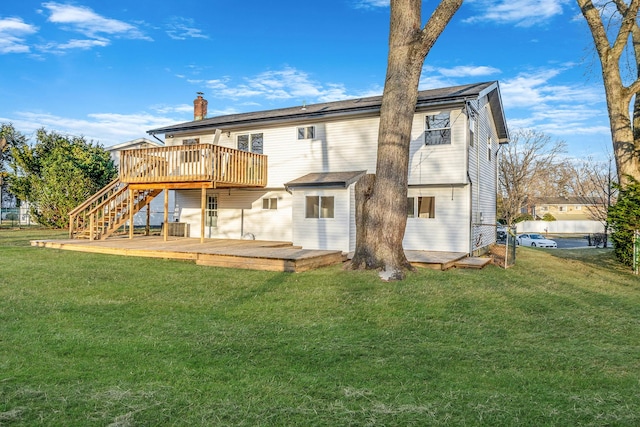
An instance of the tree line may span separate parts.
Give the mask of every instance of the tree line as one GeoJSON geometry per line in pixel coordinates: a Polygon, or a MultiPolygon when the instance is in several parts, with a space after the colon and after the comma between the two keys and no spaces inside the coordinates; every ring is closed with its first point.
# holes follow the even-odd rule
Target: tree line
{"type": "Polygon", "coordinates": [[[12,124],[1,124],[0,129],[0,178],[4,197],[10,195],[23,202],[27,202],[31,218],[40,225],[57,228],[67,228],[69,223],[69,212],[103,187],[116,177],[117,171],[109,154],[98,144],[86,141],[83,137],[67,136],[40,128],[36,133],[33,145],[26,135],[16,130],[12,124]]]}

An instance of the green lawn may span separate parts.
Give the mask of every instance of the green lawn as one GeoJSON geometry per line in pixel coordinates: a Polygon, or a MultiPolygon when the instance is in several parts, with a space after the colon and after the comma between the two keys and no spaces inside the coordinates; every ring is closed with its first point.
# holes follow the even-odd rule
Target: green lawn
{"type": "Polygon", "coordinates": [[[492,266],[481,270],[419,271],[400,283],[382,283],[375,274],[344,271],[338,266],[297,274],[211,268],[185,262],[91,254],[29,247],[29,239],[67,236],[65,232],[0,230],[0,426],[195,426],[441,426],[640,426],[640,280],[615,263],[609,251],[593,249],[554,251],[519,248],[516,267],[505,270],[492,266]]]}

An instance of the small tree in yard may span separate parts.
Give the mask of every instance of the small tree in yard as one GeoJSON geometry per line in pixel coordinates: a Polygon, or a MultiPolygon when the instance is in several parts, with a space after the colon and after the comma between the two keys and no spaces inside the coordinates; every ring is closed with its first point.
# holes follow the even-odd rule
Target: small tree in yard
{"type": "Polygon", "coordinates": [[[418,93],[418,84],[426,56],[450,20],[462,4],[462,0],[442,0],[431,16],[425,27],[421,28],[421,0],[391,0],[391,11],[388,62],[380,116],[376,174],[363,177],[356,186],[356,249],[350,268],[381,269],[380,277],[386,280],[399,280],[404,278],[406,270],[413,270],[406,258],[402,244],[406,225],[407,214],[406,210],[407,198],[410,134],[418,93]]]}
{"type": "Polygon", "coordinates": [[[613,232],[611,237],[613,241],[616,258],[626,265],[631,266],[633,261],[633,246],[634,230],[640,230],[640,182],[631,178],[624,188],[619,188],[619,193],[617,203],[609,208],[609,221],[613,232]]]}
{"type": "Polygon", "coordinates": [[[613,158],[611,155],[608,160],[604,162],[594,160],[590,158],[584,161],[580,167],[575,169],[575,177],[573,181],[573,190],[576,195],[584,206],[589,216],[593,220],[598,221],[603,225],[604,247],[606,248],[608,244],[607,238],[609,231],[609,220],[608,211],[616,199],[618,188],[616,185],[616,175],[613,163],[613,158]]]}
{"type": "Polygon", "coordinates": [[[12,147],[12,161],[13,171],[10,177],[10,189],[13,194],[29,203],[31,217],[41,225],[59,228],[67,228],[69,220],[68,213],[90,196],[110,182],[116,175],[116,169],[109,155],[102,147],[86,142],[84,138],[64,136],[41,129],[37,132],[36,143],[33,147],[27,144],[25,137],[12,147]]]}
{"type": "Polygon", "coordinates": [[[523,129],[512,134],[510,143],[502,148],[502,154],[498,169],[499,190],[501,194],[500,203],[501,201],[500,211],[507,225],[511,225],[522,220],[521,209],[527,202],[534,203],[537,197],[560,193],[563,189],[565,178],[565,165],[559,158],[565,149],[565,143],[561,141],[552,142],[549,136],[539,131],[523,129]]]}

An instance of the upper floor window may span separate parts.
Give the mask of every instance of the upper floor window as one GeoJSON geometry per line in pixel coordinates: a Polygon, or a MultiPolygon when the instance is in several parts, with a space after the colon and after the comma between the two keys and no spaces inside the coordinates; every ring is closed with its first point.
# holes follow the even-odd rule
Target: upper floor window
{"type": "Polygon", "coordinates": [[[440,113],[426,116],[425,127],[425,145],[440,145],[451,144],[451,134],[450,113],[447,112],[440,113]]]}
{"type": "Polygon", "coordinates": [[[298,127],[297,130],[297,138],[298,140],[309,139],[314,139],[315,137],[315,126],[307,126],[305,127],[298,127]]]}
{"type": "Polygon", "coordinates": [[[250,152],[259,154],[263,154],[263,133],[255,133],[253,134],[242,134],[237,136],[237,146],[238,150],[250,152]]]}
{"type": "Polygon", "coordinates": [[[487,146],[488,152],[487,150],[488,156],[488,161],[491,162],[492,158],[492,139],[493,138],[489,137],[487,142],[487,146]]]}
{"type": "MultiPolygon", "coordinates": [[[[196,149],[192,150],[181,151],[180,155],[182,162],[196,162],[200,160],[200,151],[196,149]]],[[[199,144],[199,138],[191,138],[182,140],[182,145],[185,146],[195,145],[199,144]]]]}

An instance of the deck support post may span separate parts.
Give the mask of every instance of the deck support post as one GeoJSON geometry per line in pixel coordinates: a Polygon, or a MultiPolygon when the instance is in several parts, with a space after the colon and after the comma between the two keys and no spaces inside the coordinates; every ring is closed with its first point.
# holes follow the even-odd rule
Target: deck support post
{"type": "Polygon", "coordinates": [[[129,212],[129,239],[133,239],[134,231],[133,223],[134,219],[134,190],[130,188],[129,191],[129,202],[128,206],[129,212]]]}
{"type": "Polygon", "coordinates": [[[150,204],[151,203],[147,204],[146,218],[145,231],[145,236],[149,236],[150,234],[150,204]]]}
{"type": "Polygon", "coordinates": [[[206,187],[203,186],[201,190],[201,217],[200,242],[204,244],[205,226],[205,218],[206,210],[205,212],[206,204],[206,187]]]}
{"type": "Polygon", "coordinates": [[[168,227],[169,229],[168,222],[168,191],[165,187],[164,192],[164,212],[163,225],[164,223],[163,232],[163,240],[166,241],[168,240],[168,227]]]}

